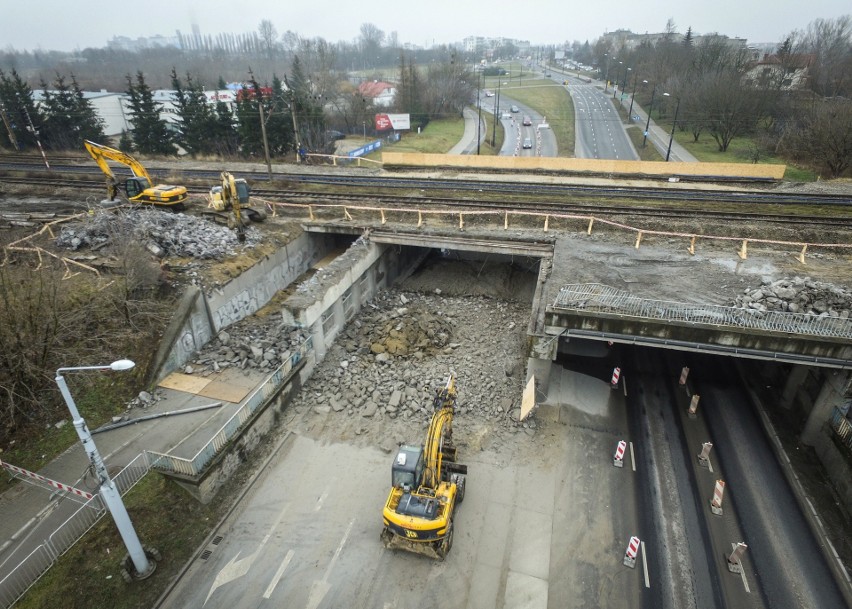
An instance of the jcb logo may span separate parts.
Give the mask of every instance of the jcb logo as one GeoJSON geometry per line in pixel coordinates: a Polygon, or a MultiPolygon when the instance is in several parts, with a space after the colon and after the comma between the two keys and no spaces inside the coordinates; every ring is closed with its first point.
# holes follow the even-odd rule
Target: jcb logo
{"type": "Polygon", "coordinates": [[[406,530],[405,533],[408,538],[417,538],[417,533],[414,531],[412,531],[406,530]]]}

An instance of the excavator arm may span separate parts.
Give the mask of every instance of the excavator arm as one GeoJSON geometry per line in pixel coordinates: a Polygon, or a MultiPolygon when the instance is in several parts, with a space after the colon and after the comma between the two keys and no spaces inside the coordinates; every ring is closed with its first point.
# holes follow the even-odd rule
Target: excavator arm
{"type": "Polygon", "coordinates": [[[106,176],[106,180],[109,199],[114,200],[118,193],[118,181],[109,165],[108,160],[123,164],[130,169],[134,177],[126,181],[125,188],[129,199],[133,202],[148,203],[180,209],[188,195],[185,187],[181,186],[159,185],[154,186],[150,176],[144,166],[132,156],[116,149],[86,140],[84,144],[86,149],[106,176]]]}

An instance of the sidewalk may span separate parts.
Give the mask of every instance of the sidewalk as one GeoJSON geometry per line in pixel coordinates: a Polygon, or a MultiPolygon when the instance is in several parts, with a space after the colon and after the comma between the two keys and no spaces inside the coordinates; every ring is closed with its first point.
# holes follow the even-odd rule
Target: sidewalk
{"type": "MultiPolygon", "coordinates": [[[[463,111],[465,129],[462,137],[459,142],[448,151],[447,154],[459,155],[466,154],[475,154],[477,146],[477,125],[478,113],[471,108],[466,107],[463,111]]],[[[480,131],[481,141],[485,141],[486,135],[485,129],[487,124],[483,119],[480,131]]]]}
{"type": "MultiPolygon", "coordinates": [[[[215,404],[219,405],[205,410],[153,419],[102,432],[92,429],[95,444],[112,477],[146,449],[190,458],[218,431],[236,410],[240,403],[266,376],[255,370],[226,369],[210,377],[192,376],[200,390],[181,390],[159,386],[155,392],[158,400],[146,408],[135,408],[128,412],[128,420],[215,404]]],[[[9,474],[4,470],[7,482],[0,487],[0,581],[72,514],[79,509],[80,504],[61,494],[22,481],[12,482],[9,474]]],[[[88,473],[89,461],[79,441],[37,472],[43,476],[88,492],[96,492],[96,486],[88,473]]]]}

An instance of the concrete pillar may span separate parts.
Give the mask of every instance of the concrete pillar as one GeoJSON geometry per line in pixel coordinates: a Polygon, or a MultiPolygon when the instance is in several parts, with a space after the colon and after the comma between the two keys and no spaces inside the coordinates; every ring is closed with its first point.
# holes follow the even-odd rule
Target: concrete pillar
{"type": "Polygon", "coordinates": [[[319,362],[323,360],[327,351],[325,343],[325,338],[323,328],[322,320],[318,319],[309,329],[311,335],[313,339],[313,348],[317,361],[319,362]]]}
{"type": "Polygon", "coordinates": [[[840,406],[843,401],[843,392],[849,378],[849,371],[832,370],[825,373],[825,379],[800,437],[803,443],[810,446],[816,445],[822,428],[831,418],[834,407],[840,406]]]}
{"type": "Polygon", "coordinates": [[[800,365],[793,365],[782,392],[779,404],[782,408],[789,409],[793,404],[799,388],[804,381],[810,369],[806,366],[800,365]]]}

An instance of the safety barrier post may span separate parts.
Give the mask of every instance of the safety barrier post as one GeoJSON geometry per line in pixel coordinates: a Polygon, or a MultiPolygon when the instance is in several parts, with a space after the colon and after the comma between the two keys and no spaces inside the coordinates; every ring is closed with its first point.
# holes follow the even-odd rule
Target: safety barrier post
{"type": "Polygon", "coordinates": [[[692,419],[696,418],[697,407],[699,402],[700,397],[698,394],[694,394],[691,399],[690,404],[688,410],[688,418],[692,419]]]}
{"type": "Polygon", "coordinates": [[[715,482],[714,492],[710,504],[712,513],[716,515],[723,515],[722,505],[725,486],[725,482],[720,479],[715,482]]]}
{"type": "Polygon", "coordinates": [[[587,230],[587,234],[591,236],[594,220],[594,218],[590,218],[587,230]]]}
{"type": "Polygon", "coordinates": [[[727,559],[728,570],[734,573],[742,573],[743,570],[742,565],[741,558],[748,546],[742,542],[738,542],[727,559]]]}
{"type": "Polygon", "coordinates": [[[611,388],[615,390],[618,386],[620,375],[620,367],[615,367],[612,374],[611,381],[611,388]]]}
{"type": "Polygon", "coordinates": [[[685,385],[689,372],[689,367],[685,366],[682,369],[681,374],[679,380],[679,385],[685,385]]]}
{"type": "Polygon", "coordinates": [[[623,564],[631,568],[635,568],[636,558],[637,552],[640,544],[640,540],[637,536],[632,536],[629,541],[624,557],[623,564]]]}
{"type": "Polygon", "coordinates": [[[710,463],[709,458],[710,451],[713,445],[709,442],[705,442],[702,446],[702,451],[698,456],[699,464],[703,467],[709,467],[710,463]]]}
{"type": "Polygon", "coordinates": [[[613,465],[620,468],[623,467],[623,460],[626,447],[626,441],[620,440],[618,443],[615,454],[614,453],[613,465]]]}

